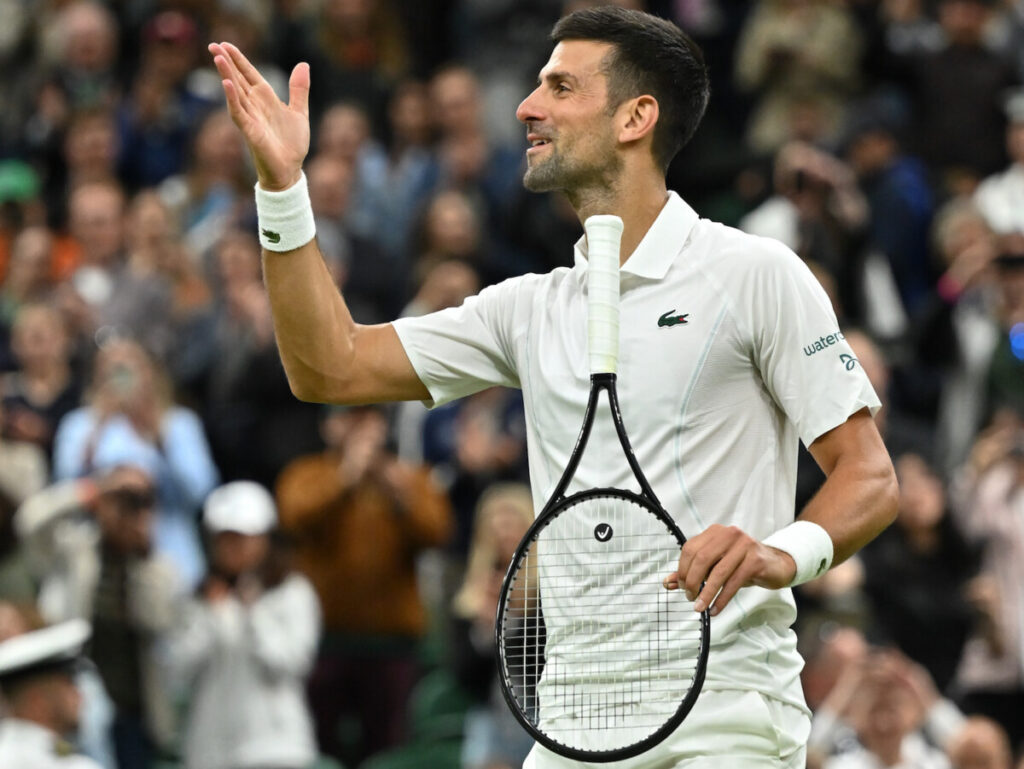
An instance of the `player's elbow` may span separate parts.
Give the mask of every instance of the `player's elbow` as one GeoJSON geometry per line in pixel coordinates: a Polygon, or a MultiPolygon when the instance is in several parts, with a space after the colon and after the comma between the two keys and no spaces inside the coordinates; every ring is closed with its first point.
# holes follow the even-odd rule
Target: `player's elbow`
{"type": "Polygon", "coordinates": [[[899,499],[899,489],[897,477],[891,461],[887,455],[884,460],[880,460],[875,476],[875,482],[877,489],[875,510],[879,533],[893,523],[898,515],[899,499]]]}

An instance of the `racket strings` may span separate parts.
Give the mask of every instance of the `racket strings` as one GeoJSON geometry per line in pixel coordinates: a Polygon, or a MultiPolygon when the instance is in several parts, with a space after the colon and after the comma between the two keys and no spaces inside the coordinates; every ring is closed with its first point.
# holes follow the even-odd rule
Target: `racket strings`
{"type": "Polygon", "coordinates": [[[702,641],[701,619],[680,591],[666,591],[661,580],[676,567],[681,543],[656,512],[627,497],[589,495],[565,506],[537,535],[533,544],[514,565],[502,623],[502,659],[512,692],[524,713],[537,729],[563,744],[590,749],[598,741],[608,750],[635,743],[661,728],[674,715],[693,683],[702,641]]]}

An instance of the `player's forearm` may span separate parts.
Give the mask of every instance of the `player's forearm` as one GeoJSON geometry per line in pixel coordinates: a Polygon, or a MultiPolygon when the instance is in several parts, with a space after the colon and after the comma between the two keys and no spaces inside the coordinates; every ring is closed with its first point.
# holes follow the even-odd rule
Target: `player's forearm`
{"type": "Polygon", "coordinates": [[[834,552],[833,565],[840,563],[854,554],[891,524],[897,513],[898,487],[891,463],[884,452],[863,456],[841,457],[821,488],[800,514],[799,519],[817,523],[827,531],[833,542],[834,552]]]}
{"type": "Polygon", "coordinates": [[[263,269],[274,321],[275,337],[292,392],[302,400],[325,402],[343,398],[346,388],[346,372],[351,372],[354,353],[353,339],[356,325],[340,293],[335,286],[314,240],[295,250],[283,253],[264,251],[263,269]]]}

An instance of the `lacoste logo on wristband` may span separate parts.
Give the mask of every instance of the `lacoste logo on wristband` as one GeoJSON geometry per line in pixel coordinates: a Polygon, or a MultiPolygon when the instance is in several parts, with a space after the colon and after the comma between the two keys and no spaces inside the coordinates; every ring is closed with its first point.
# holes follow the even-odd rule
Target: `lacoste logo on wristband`
{"type": "Polygon", "coordinates": [[[261,230],[262,235],[272,244],[278,244],[281,239],[281,235],[277,232],[272,231],[265,228],[261,230]]]}

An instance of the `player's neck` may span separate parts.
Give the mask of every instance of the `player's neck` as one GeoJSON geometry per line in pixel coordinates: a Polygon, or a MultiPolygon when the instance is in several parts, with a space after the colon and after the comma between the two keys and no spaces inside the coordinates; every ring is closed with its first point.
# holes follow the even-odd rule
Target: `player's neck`
{"type": "Polygon", "coordinates": [[[641,178],[624,174],[614,184],[597,189],[579,190],[568,195],[581,223],[594,214],[615,214],[623,220],[620,263],[624,263],[640,243],[662,210],[668,198],[664,177],[660,175],[641,178]]]}

